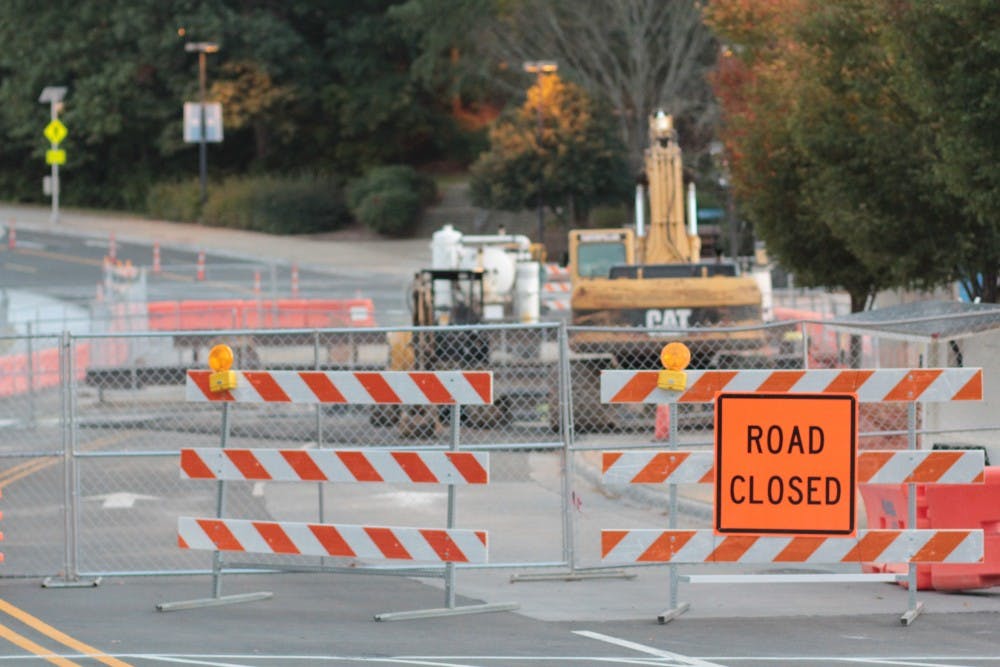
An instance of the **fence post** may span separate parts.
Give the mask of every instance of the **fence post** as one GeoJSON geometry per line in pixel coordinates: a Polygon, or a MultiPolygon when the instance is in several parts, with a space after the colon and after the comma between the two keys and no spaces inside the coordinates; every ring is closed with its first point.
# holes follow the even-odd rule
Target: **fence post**
{"type": "Polygon", "coordinates": [[[64,478],[64,570],[61,578],[49,577],[44,580],[42,586],[48,588],[93,587],[100,583],[100,578],[81,580],[78,573],[78,532],[79,480],[75,462],[75,447],[77,436],[75,392],[75,359],[72,333],[64,330],[60,338],[59,359],[61,425],[64,478]]]}
{"type": "Polygon", "coordinates": [[[558,349],[557,390],[560,429],[562,440],[563,471],[561,504],[563,524],[563,560],[567,563],[568,571],[561,573],[516,573],[509,578],[512,583],[519,582],[560,580],[569,581],[586,579],[615,578],[633,579],[637,575],[622,570],[605,567],[589,568],[578,568],[575,561],[575,539],[577,498],[575,488],[575,447],[571,383],[572,373],[569,342],[569,331],[565,322],[561,322],[557,330],[558,349]]]}
{"type": "Polygon", "coordinates": [[[36,399],[34,383],[34,360],[33,329],[32,322],[26,323],[26,331],[27,335],[26,340],[27,355],[26,360],[27,386],[29,397],[29,428],[35,429],[36,425],[36,399]]]}

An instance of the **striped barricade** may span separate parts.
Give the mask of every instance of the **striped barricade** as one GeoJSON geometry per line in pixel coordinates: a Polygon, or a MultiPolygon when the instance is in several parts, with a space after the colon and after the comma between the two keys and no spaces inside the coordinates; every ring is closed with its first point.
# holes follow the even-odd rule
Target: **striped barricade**
{"type": "Polygon", "coordinates": [[[235,371],[237,387],[228,391],[212,392],[209,387],[210,371],[187,371],[186,399],[191,402],[282,403],[307,404],[398,405],[484,405],[492,403],[492,373],[487,371],[464,372],[459,371],[416,372],[408,371],[235,371]]]}
{"type": "Polygon", "coordinates": [[[813,370],[778,370],[686,371],[687,388],[680,392],[657,388],[658,371],[605,370],[601,374],[601,400],[605,403],[637,403],[658,404],[681,403],[712,403],[717,392],[810,393],[855,393],[860,402],[942,402],[968,400],[982,400],[983,385],[982,368],[946,368],[942,369],[813,370]]]}
{"type": "MultiPolygon", "coordinates": [[[[891,451],[871,450],[860,452],[857,457],[857,483],[922,483],[955,484],[982,483],[984,479],[985,454],[982,450],[918,451],[911,450],[891,451]]],[[[670,450],[666,451],[603,451],[603,482],[610,484],[657,484],[714,483],[714,454],[709,451],[670,450]]]]}
{"type": "MultiPolygon", "coordinates": [[[[493,385],[492,372],[438,371],[434,372],[274,371],[231,371],[236,385],[220,392],[210,389],[210,371],[190,370],[187,375],[186,396],[190,402],[220,402],[224,413],[221,448],[188,448],[180,451],[181,478],[196,480],[215,480],[220,487],[217,517],[180,517],[178,521],[178,545],[182,548],[214,551],[215,598],[157,605],[163,610],[270,597],[270,593],[253,596],[232,596],[224,602],[218,594],[222,552],[337,557],[443,567],[446,599],[445,608],[376,615],[377,621],[515,609],[517,604],[454,605],[454,564],[484,564],[488,562],[487,531],[454,528],[454,485],[480,485],[489,483],[489,454],[458,451],[458,427],[452,429],[451,450],[248,449],[226,448],[230,403],[451,406],[453,424],[461,424],[459,406],[492,404],[493,385]],[[349,483],[404,483],[449,485],[447,527],[429,528],[248,520],[223,517],[223,486],[226,481],[349,483]]],[[[414,569],[401,569],[400,574],[413,573],[414,569]]],[[[343,571],[365,571],[354,566],[343,571]]]]}
{"type": "Polygon", "coordinates": [[[713,530],[662,530],[639,529],[635,530],[602,530],[602,557],[608,564],[663,563],[731,563],[754,564],[801,563],[823,564],[840,563],[862,563],[870,561],[968,563],[982,561],[984,539],[983,530],[862,530],[855,538],[802,536],[794,537],[770,537],[730,535],[716,535],[713,530]]]}
{"type": "Polygon", "coordinates": [[[204,519],[181,517],[178,523],[178,541],[181,548],[271,554],[285,554],[449,563],[487,563],[486,531],[451,529],[427,529],[396,527],[383,527],[226,519],[204,519]]]}
{"type": "MultiPolygon", "coordinates": [[[[602,560],[607,565],[671,563],[671,608],[659,616],[660,623],[674,618],[688,607],[677,602],[676,564],[736,563],[740,564],[909,562],[910,575],[835,574],[691,575],[682,578],[689,582],[871,581],[907,579],[911,604],[901,620],[908,625],[922,609],[916,602],[916,563],[978,563],[984,559],[984,534],[982,530],[858,530],[856,537],[800,535],[791,536],[718,534],[713,530],[676,530],[676,484],[715,484],[716,452],[673,449],[665,451],[607,451],[603,453],[603,481],[609,484],[665,484],[671,486],[671,530],[602,530],[602,560]]],[[[609,404],[640,403],[670,405],[674,421],[679,403],[713,403],[719,393],[784,394],[855,394],[860,403],[909,402],[911,442],[915,442],[915,412],[911,404],[921,403],[983,400],[983,376],[980,368],[944,368],[938,369],[686,371],[686,388],[678,391],[657,388],[658,371],[605,370],[601,375],[601,400],[609,404]]],[[[981,484],[984,479],[984,452],[980,450],[910,451],[863,451],[855,459],[855,481],[867,484],[981,484]]]]}
{"type": "Polygon", "coordinates": [[[369,482],[449,484],[486,484],[489,480],[489,454],[480,452],[406,451],[325,450],[229,449],[190,448],[180,450],[181,476],[187,479],[205,479],[257,481],[369,482]]]}

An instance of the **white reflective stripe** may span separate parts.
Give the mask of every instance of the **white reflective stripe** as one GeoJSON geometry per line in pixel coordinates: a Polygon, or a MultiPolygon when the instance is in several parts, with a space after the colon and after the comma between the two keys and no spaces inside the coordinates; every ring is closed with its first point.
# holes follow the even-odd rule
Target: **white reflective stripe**
{"type": "Polygon", "coordinates": [[[186,517],[178,517],[178,534],[187,546],[192,549],[207,549],[214,550],[214,544],[194,518],[186,517]]]}
{"type": "Polygon", "coordinates": [[[620,455],[603,475],[603,482],[611,484],[622,484],[633,483],[633,479],[638,475],[659,456],[676,457],[686,457],[662,483],[667,484],[689,483],[700,482],[714,464],[713,452],[699,451],[671,450],[642,452],[635,451],[615,452],[620,455]]]}
{"type": "MultiPolygon", "coordinates": [[[[744,552],[724,562],[754,563],[797,562],[828,564],[847,562],[859,562],[862,558],[852,553],[861,541],[866,540],[878,544],[884,542],[871,533],[889,534],[894,537],[877,553],[871,553],[871,546],[864,550],[863,560],[883,562],[908,562],[933,540],[938,541],[939,550],[951,543],[949,536],[958,533],[963,535],[962,539],[946,553],[938,553],[939,562],[968,563],[982,562],[985,535],[982,530],[949,530],[917,529],[919,530],[858,531],[857,538],[843,537],[790,537],[716,536],[712,530],[674,531],[681,533],[693,533],[690,538],[672,557],[657,558],[655,562],[692,563],[706,563],[718,547],[726,551],[726,541],[749,539],[753,541],[744,552]],[[798,559],[782,552],[795,540],[818,540],[819,544],[812,552],[798,559]]],[[[651,546],[659,540],[666,540],[671,531],[648,529],[628,530],[627,532],[603,558],[604,562],[632,563],[640,561],[651,546]]],[[[931,562],[927,553],[920,562],[931,562]]]]}
{"type": "Polygon", "coordinates": [[[797,393],[819,393],[824,391],[830,384],[833,378],[829,373],[816,371],[807,371],[790,387],[790,392],[797,393]]]}
{"type": "Polygon", "coordinates": [[[279,377],[274,372],[272,375],[281,388],[293,404],[313,404],[318,403],[318,399],[315,394],[305,382],[302,377],[298,372],[285,372],[279,377]]]}
{"type": "Polygon", "coordinates": [[[881,369],[873,372],[862,384],[857,390],[858,400],[862,402],[880,402],[903,380],[911,369],[881,369]]]}

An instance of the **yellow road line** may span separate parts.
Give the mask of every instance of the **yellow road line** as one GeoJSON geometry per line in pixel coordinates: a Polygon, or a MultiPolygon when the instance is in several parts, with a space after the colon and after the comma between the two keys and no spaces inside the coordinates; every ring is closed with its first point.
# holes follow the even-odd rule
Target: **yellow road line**
{"type": "Polygon", "coordinates": [[[37,273],[37,267],[29,265],[10,263],[6,263],[4,268],[9,270],[14,271],[25,273],[37,273]]]}
{"type": "Polygon", "coordinates": [[[7,470],[0,476],[0,489],[4,488],[10,484],[38,471],[56,464],[62,459],[54,456],[38,459],[34,459],[25,463],[7,470]]]}
{"type": "Polygon", "coordinates": [[[17,248],[16,253],[23,254],[65,262],[70,262],[84,265],[101,267],[103,264],[103,259],[100,260],[80,257],[63,253],[59,253],[48,251],[25,248],[17,248]]]}
{"type": "MultiPolygon", "coordinates": [[[[60,456],[48,456],[23,462],[17,465],[0,472],[0,490],[13,483],[33,473],[61,462],[64,458],[60,456]]],[[[86,451],[92,451],[99,448],[116,443],[132,435],[130,430],[87,443],[81,450],[86,451]]]]}
{"type": "MultiPolygon", "coordinates": [[[[60,631],[37,618],[0,598],[0,610],[54,640],[80,653],[112,667],[130,667],[129,664],[108,655],[60,631]]],[[[77,664],[67,661],[61,664],[73,665],[77,664]]]]}
{"type": "Polygon", "coordinates": [[[53,664],[65,667],[80,667],[79,663],[74,662],[57,656],[53,656],[51,651],[12,630],[4,625],[0,624],[0,638],[5,639],[27,651],[45,659],[53,664]]]}

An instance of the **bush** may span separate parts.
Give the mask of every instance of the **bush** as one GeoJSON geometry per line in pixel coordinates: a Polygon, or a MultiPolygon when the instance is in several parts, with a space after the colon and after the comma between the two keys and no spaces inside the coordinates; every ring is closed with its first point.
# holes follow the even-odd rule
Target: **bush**
{"type": "Polygon", "coordinates": [[[150,217],[163,220],[186,222],[195,222],[199,219],[200,205],[200,182],[196,180],[164,183],[157,183],[151,186],[146,196],[146,214],[150,217]]]}
{"type": "Polygon", "coordinates": [[[411,190],[397,187],[371,194],[363,199],[354,212],[357,219],[370,229],[378,233],[393,236],[400,236],[412,231],[419,220],[422,208],[419,195],[411,190]]]}
{"type": "Polygon", "coordinates": [[[146,201],[146,214],[161,219],[188,222],[201,221],[208,225],[282,234],[311,233],[336,230],[350,223],[351,219],[343,199],[342,187],[336,178],[315,176],[283,177],[264,176],[260,177],[235,177],[209,185],[207,201],[202,211],[200,204],[200,184],[199,180],[155,184],[150,188],[146,201]]]}
{"type": "Polygon", "coordinates": [[[437,199],[437,188],[433,179],[404,164],[374,168],[363,177],[352,182],[347,189],[347,203],[355,218],[371,230],[386,235],[400,236],[410,232],[419,220],[422,209],[437,199]]]}
{"type": "Polygon", "coordinates": [[[203,222],[208,225],[234,228],[278,234],[313,233],[340,229],[350,222],[349,213],[344,203],[342,189],[336,179],[329,177],[304,176],[289,178],[264,176],[230,178],[211,188],[202,215],[203,222]]]}

